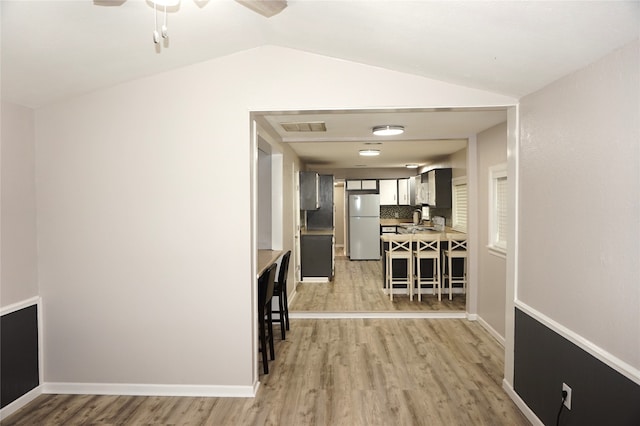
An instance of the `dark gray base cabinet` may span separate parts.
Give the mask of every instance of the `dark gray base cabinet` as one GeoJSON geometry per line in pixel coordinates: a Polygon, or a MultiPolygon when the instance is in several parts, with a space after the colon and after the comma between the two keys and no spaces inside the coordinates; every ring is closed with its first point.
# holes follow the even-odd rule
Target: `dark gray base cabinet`
{"type": "Polygon", "coordinates": [[[301,235],[301,271],[302,279],[313,277],[325,277],[330,280],[333,278],[333,235],[301,235]]]}

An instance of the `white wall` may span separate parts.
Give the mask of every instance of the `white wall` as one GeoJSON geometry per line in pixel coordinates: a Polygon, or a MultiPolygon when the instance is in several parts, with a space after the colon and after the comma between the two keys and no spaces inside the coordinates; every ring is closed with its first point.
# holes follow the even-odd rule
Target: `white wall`
{"type": "Polygon", "coordinates": [[[640,288],[638,279],[640,275],[640,120],[639,90],[640,86],[640,43],[636,42],[522,99],[520,110],[520,235],[517,298],[528,306],[575,333],[598,348],[638,370],[640,366],[640,288]]]}
{"type": "Polygon", "coordinates": [[[0,262],[0,306],[4,307],[33,297],[38,295],[36,228],[36,203],[34,158],[34,114],[33,110],[2,101],[1,154],[1,202],[0,227],[1,231],[0,262]]]}
{"type": "Polygon", "coordinates": [[[467,177],[467,155],[468,149],[466,147],[450,155],[448,160],[452,169],[452,178],[467,177]]]}
{"type": "MultiPolygon", "coordinates": [[[[258,183],[257,194],[257,212],[257,249],[272,249],[272,181],[271,177],[272,171],[271,154],[259,149],[258,152],[258,162],[257,179],[258,183]]],[[[230,215],[235,213],[234,206],[223,206],[228,209],[230,215]]]]}
{"type": "MultiPolygon", "coordinates": [[[[45,381],[70,382],[225,385],[230,386],[252,386],[257,380],[254,367],[255,335],[251,301],[255,293],[255,270],[252,264],[250,110],[513,105],[515,99],[405,74],[275,47],[263,47],[113,87],[36,111],[36,185],[38,189],[39,263],[46,329],[45,381]],[[159,91],[163,93],[163,102],[150,102],[159,91]],[[223,205],[234,205],[234,214],[219,208],[223,205]]],[[[285,173],[293,166],[285,164],[285,173]]]]}
{"type": "Polygon", "coordinates": [[[478,300],[477,307],[478,315],[504,340],[505,334],[506,260],[490,253],[487,247],[489,243],[489,167],[507,163],[507,124],[503,123],[486,130],[477,135],[478,209],[478,228],[479,232],[478,259],[478,300]]]}

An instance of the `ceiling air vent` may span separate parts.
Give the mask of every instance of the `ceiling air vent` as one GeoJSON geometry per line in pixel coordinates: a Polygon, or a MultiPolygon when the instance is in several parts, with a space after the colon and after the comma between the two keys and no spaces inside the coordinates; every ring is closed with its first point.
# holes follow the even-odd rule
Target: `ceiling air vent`
{"type": "Polygon", "coordinates": [[[280,123],[283,129],[288,132],[326,132],[326,126],[325,122],[319,121],[321,122],[300,122],[280,123]]]}

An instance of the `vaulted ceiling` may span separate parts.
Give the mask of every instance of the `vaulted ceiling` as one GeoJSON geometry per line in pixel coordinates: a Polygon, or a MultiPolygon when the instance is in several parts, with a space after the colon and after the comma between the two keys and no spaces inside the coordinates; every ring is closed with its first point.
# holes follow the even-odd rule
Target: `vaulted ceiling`
{"type": "MultiPolygon", "coordinates": [[[[264,45],[277,45],[422,76],[518,98],[532,92],[638,38],[640,31],[640,1],[512,1],[290,0],[282,12],[268,19],[231,0],[184,0],[167,11],[168,38],[155,45],[151,37],[156,26],[153,6],[150,0],[37,1],[1,1],[1,79],[2,99],[35,108],[123,82],[264,45]]],[[[330,112],[281,112],[259,117],[307,162],[322,167],[363,167],[355,149],[371,139],[370,128],[376,124],[410,124],[403,138],[385,138],[387,156],[367,160],[370,167],[399,167],[408,162],[421,162],[457,150],[467,136],[504,120],[507,114],[503,111],[437,111],[404,112],[390,111],[340,113],[330,112]],[[330,130],[323,136],[283,132],[278,124],[293,114],[300,120],[326,120],[330,130]],[[327,142],[335,147],[328,151],[327,142]]],[[[164,12],[159,10],[158,27],[164,23],[164,12]]]]}
{"type": "MultiPolygon", "coordinates": [[[[402,0],[338,1],[290,0],[282,12],[268,19],[231,0],[181,0],[178,6],[169,8],[167,25],[169,38],[155,46],[152,40],[154,10],[149,0],[37,1],[2,1],[2,98],[15,103],[35,107],[125,81],[267,44],[277,45],[414,74],[516,97],[529,93],[639,37],[640,3],[636,1],[406,1],[402,0]]],[[[164,16],[161,12],[158,17],[161,25],[164,16]]]]}

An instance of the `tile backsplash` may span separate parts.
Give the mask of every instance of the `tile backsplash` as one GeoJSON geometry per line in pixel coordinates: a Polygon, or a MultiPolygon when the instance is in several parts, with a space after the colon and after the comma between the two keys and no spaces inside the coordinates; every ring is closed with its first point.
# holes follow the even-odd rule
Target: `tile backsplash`
{"type": "MultiPolygon", "coordinates": [[[[400,205],[396,206],[390,205],[382,205],[380,208],[380,219],[401,219],[412,220],[414,210],[418,207],[400,205]]],[[[451,226],[451,208],[430,208],[430,216],[440,216],[445,217],[446,226],[451,226]]]]}
{"type": "Polygon", "coordinates": [[[407,219],[412,220],[413,212],[416,208],[412,206],[398,205],[381,205],[380,208],[380,219],[407,219]]]}

